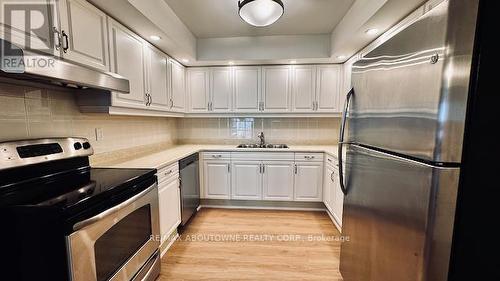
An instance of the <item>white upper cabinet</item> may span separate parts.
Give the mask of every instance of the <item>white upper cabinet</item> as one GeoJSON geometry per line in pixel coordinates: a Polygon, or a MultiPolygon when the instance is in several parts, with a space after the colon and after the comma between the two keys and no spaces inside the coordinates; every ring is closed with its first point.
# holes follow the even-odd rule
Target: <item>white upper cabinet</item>
{"type": "Polygon", "coordinates": [[[290,105],[291,90],[290,80],[291,66],[266,66],[262,68],[262,99],[264,111],[268,112],[285,112],[289,111],[290,105]]]}
{"type": "Polygon", "coordinates": [[[170,89],[169,87],[170,95],[170,111],[177,112],[185,112],[186,94],[186,71],[185,67],[180,64],[172,59],[169,59],[168,61],[169,73],[170,71],[169,79],[170,89]]]}
{"type": "Polygon", "coordinates": [[[232,109],[232,99],[234,90],[233,83],[233,72],[231,67],[218,67],[214,68],[210,68],[210,98],[209,111],[216,112],[230,112],[232,109]]]}
{"type": "Polygon", "coordinates": [[[61,35],[63,54],[64,58],[98,69],[105,71],[109,71],[109,53],[107,27],[107,15],[85,0],[58,0],[61,25],[61,35]]]}
{"type": "Polygon", "coordinates": [[[127,78],[130,84],[130,93],[114,93],[112,102],[114,106],[119,106],[137,108],[146,108],[146,97],[145,60],[145,41],[122,25],[108,17],[111,57],[111,71],[127,78]]]}
{"type": "Polygon", "coordinates": [[[312,112],[315,110],[316,100],[316,66],[308,65],[298,65],[292,67],[292,111],[297,112],[312,112]]]}
{"type": "Polygon", "coordinates": [[[244,200],[258,200],[262,199],[262,165],[260,161],[233,161],[232,164],[231,175],[232,173],[232,186],[231,199],[244,200]]]}
{"type": "Polygon", "coordinates": [[[188,92],[190,102],[189,103],[189,111],[195,113],[201,113],[209,111],[209,68],[189,68],[187,72],[188,76],[188,92]]]}
{"type": "Polygon", "coordinates": [[[147,93],[149,96],[149,105],[152,109],[157,110],[168,110],[170,106],[169,95],[168,91],[167,70],[167,57],[161,52],[152,46],[148,45],[146,49],[147,55],[147,83],[148,86],[147,93]]]}
{"type": "Polygon", "coordinates": [[[341,72],[342,68],[341,65],[329,65],[325,66],[318,66],[317,71],[317,99],[316,111],[321,112],[341,112],[340,106],[340,102],[339,98],[341,87],[341,72]]]}
{"type": "Polygon", "coordinates": [[[262,105],[260,102],[261,76],[261,67],[249,66],[239,66],[234,68],[234,96],[233,107],[235,112],[258,112],[262,109],[262,105]]]}
{"type": "Polygon", "coordinates": [[[295,168],[295,192],[294,197],[295,201],[308,201],[321,202],[322,200],[323,166],[323,162],[297,162],[295,168]]]}
{"type": "Polygon", "coordinates": [[[263,199],[266,200],[283,201],[293,201],[293,192],[294,180],[293,182],[294,175],[293,173],[294,169],[294,165],[293,161],[264,161],[263,166],[263,199]]]}
{"type": "Polygon", "coordinates": [[[42,15],[43,20],[49,21],[46,25],[43,25],[34,32],[32,31],[26,30],[26,24],[25,17],[14,14],[12,15],[10,21],[4,16],[11,14],[8,12],[9,6],[8,7],[9,2],[16,5],[25,3],[28,4],[33,4],[34,0],[16,0],[14,1],[0,0],[0,5],[2,5],[2,20],[0,23],[0,37],[8,40],[12,43],[24,49],[34,50],[56,56],[61,56],[61,49],[59,45],[61,42],[59,38],[58,31],[60,34],[60,25],[57,10],[57,4],[56,0],[42,0],[38,2],[46,5],[41,6],[39,11],[42,15]]]}
{"type": "Polygon", "coordinates": [[[231,184],[230,169],[230,160],[209,160],[203,162],[203,182],[204,192],[205,198],[210,199],[230,199],[230,188],[231,184]]]}

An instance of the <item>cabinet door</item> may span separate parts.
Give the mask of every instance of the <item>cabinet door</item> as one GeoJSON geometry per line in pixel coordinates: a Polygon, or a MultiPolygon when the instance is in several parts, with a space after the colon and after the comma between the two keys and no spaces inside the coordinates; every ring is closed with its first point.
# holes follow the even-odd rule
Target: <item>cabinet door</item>
{"type": "Polygon", "coordinates": [[[179,183],[178,177],[172,181],[163,185],[163,183],[159,188],[159,214],[160,226],[161,244],[181,222],[180,196],[179,183]]]}
{"type": "Polygon", "coordinates": [[[230,187],[231,183],[230,170],[230,161],[205,161],[203,168],[203,178],[204,184],[205,198],[212,199],[230,199],[230,187]]]}
{"type": "Polygon", "coordinates": [[[234,111],[239,112],[258,112],[260,108],[260,104],[261,72],[261,67],[256,67],[251,66],[247,67],[234,67],[234,99],[233,105],[234,111]]]}
{"type": "Polygon", "coordinates": [[[0,22],[0,38],[5,39],[21,48],[45,53],[50,55],[61,56],[61,48],[56,46],[60,41],[57,35],[57,31],[60,31],[60,24],[58,19],[57,6],[56,0],[41,0],[37,2],[30,0],[17,0],[13,1],[5,0],[0,0],[2,19],[0,22]],[[31,5],[36,4],[36,12],[34,11],[30,14],[25,11],[26,8],[22,5],[31,5]],[[30,25],[38,28],[31,30],[27,29],[26,24],[26,20],[30,20],[30,25]],[[42,17],[31,16],[40,13],[42,17]]]}
{"type": "Polygon", "coordinates": [[[223,67],[219,68],[210,68],[210,86],[211,106],[210,111],[217,112],[227,112],[231,111],[232,98],[233,94],[232,69],[229,67],[223,67]]]}
{"type": "Polygon", "coordinates": [[[262,186],[261,161],[237,161],[232,163],[232,167],[231,171],[232,177],[232,186],[231,199],[246,200],[258,200],[262,199],[262,186]]]}
{"type": "Polygon", "coordinates": [[[295,201],[307,201],[322,202],[322,193],[323,171],[323,164],[320,162],[309,162],[305,163],[301,162],[296,163],[294,183],[295,188],[294,197],[295,201]]]}
{"type": "Polygon", "coordinates": [[[147,50],[148,66],[147,70],[148,84],[149,86],[147,92],[151,97],[151,101],[150,108],[157,110],[169,110],[170,104],[167,88],[168,90],[167,75],[167,57],[163,53],[151,46],[147,46],[147,50]]]}
{"type": "Polygon", "coordinates": [[[285,112],[289,111],[290,103],[290,70],[290,66],[272,66],[268,67],[262,67],[262,85],[263,87],[262,92],[264,107],[265,112],[285,112]]]}
{"type": "Polygon", "coordinates": [[[316,97],[316,66],[293,66],[292,85],[292,110],[295,112],[314,112],[314,104],[316,97]]]}
{"type": "Polygon", "coordinates": [[[333,204],[333,193],[336,186],[335,187],[335,182],[332,176],[334,173],[334,169],[331,165],[327,165],[325,169],[324,179],[323,184],[323,201],[325,205],[330,213],[334,213],[332,208],[333,204]]]}
{"type": "Polygon", "coordinates": [[[170,110],[176,112],[185,112],[186,94],[186,71],[184,66],[173,60],[169,58],[169,69],[171,73],[170,78],[171,90],[170,88],[171,94],[171,106],[170,110]]]}
{"type": "Polygon", "coordinates": [[[329,112],[334,113],[341,112],[340,106],[339,99],[341,84],[341,65],[330,65],[328,66],[318,66],[317,75],[317,112],[329,112]]]}
{"type": "Polygon", "coordinates": [[[263,163],[264,167],[263,172],[263,200],[274,200],[293,201],[293,190],[294,180],[293,182],[294,174],[293,175],[294,167],[294,162],[271,162],[267,161],[263,163]]]}
{"type": "Polygon", "coordinates": [[[61,27],[63,34],[62,43],[64,48],[68,48],[63,51],[63,58],[70,60],[98,69],[105,71],[109,71],[109,53],[107,27],[107,15],[85,0],[59,0],[61,27]]]}
{"type": "Polygon", "coordinates": [[[145,78],[145,54],[144,41],[125,27],[113,20],[109,19],[109,34],[111,50],[111,71],[127,78],[130,84],[130,93],[114,93],[112,102],[114,106],[119,106],[137,108],[146,108],[146,104],[145,93],[146,89],[145,78]]]}
{"type": "Polygon", "coordinates": [[[333,173],[334,173],[332,177],[334,181],[331,198],[332,202],[332,214],[334,218],[340,227],[342,226],[343,203],[344,201],[344,194],[341,189],[338,174],[338,170],[334,168],[333,173]]]}
{"type": "Polygon", "coordinates": [[[190,101],[189,106],[189,112],[208,112],[209,94],[209,73],[207,68],[202,68],[200,69],[188,69],[188,93],[190,101]]]}

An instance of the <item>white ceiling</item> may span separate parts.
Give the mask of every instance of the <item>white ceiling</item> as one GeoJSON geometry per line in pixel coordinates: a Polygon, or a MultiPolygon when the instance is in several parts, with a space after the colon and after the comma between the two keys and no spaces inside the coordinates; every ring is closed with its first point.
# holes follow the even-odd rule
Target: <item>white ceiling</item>
{"type": "Polygon", "coordinates": [[[331,33],[335,27],[343,17],[354,1],[355,0],[283,0],[285,11],[283,16],[275,23],[268,27],[253,27],[243,21],[238,14],[238,0],[164,0],[180,19],[197,38],[239,37],[244,36],[294,35],[317,34],[331,33]]]}
{"type": "Polygon", "coordinates": [[[285,4],[285,16],[276,23],[266,28],[254,28],[242,21],[237,14],[237,0],[88,0],[147,40],[153,35],[161,36],[161,41],[150,42],[180,62],[188,66],[226,65],[230,62],[241,65],[248,64],[286,64],[293,60],[299,63],[342,63],[375,39],[426,1],[436,3],[444,0],[283,0],[285,4]],[[378,34],[366,34],[365,31],[370,28],[379,28],[378,34]]]}

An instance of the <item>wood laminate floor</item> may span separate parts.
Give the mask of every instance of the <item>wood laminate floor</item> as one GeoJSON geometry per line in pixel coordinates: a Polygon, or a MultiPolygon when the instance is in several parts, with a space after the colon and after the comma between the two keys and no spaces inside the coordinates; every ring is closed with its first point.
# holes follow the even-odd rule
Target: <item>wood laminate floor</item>
{"type": "Polygon", "coordinates": [[[191,222],[180,238],[172,246],[162,259],[162,271],[159,280],[328,280],[342,281],[341,275],[338,270],[340,248],[339,233],[326,213],[321,212],[259,210],[212,209],[202,209],[191,222]]]}

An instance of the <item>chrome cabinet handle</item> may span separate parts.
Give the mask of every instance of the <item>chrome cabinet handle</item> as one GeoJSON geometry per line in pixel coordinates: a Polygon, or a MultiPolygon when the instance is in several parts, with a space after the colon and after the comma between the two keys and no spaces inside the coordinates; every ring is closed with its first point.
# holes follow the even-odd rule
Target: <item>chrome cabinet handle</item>
{"type": "Polygon", "coordinates": [[[174,102],[173,104],[173,100],[171,97],[170,102],[170,108],[173,108],[174,102]]]}
{"type": "Polygon", "coordinates": [[[53,31],[55,39],[57,39],[57,43],[54,46],[56,50],[59,50],[61,47],[61,34],[59,30],[55,27],[53,27],[53,31]]]}
{"type": "Polygon", "coordinates": [[[64,30],[61,32],[63,39],[64,37],[64,43],[62,47],[63,48],[63,52],[66,53],[69,48],[69,42],[68,35],[64,30]]]}
{"type": "Polygon", "coordinates": [[[165,176],[170,175],[173,171],[174,170],[170,170],[164,173],[165,176]]]}
{"type": "Polygon", "coordinates": [[[334,171],[333,170],[330,176],[332,182],[335,182],[334,177],[333,179],[334,175],[334,171]]]}
{"type": "Polygon", "coordinates": [[[227,164],[228,172],[229,174],[231,172],[230,165],[231,164],[227,164]]]}
{"type": "Polygon", "coordinates": [[[314,159],[315,159],[315,156],[304,156],[304,158],[309,160],[314,159]]]}
{"type": "Polygon", "coordinates": [[[294,166],[294,174],[297,174],[298,170],[297,165],[296,163],[294,166]]]}
{"type": "Polygon", "coordinates": [[[265,171],[265,166],[266,165],[262,164],[262,172],[264,175],[265,171]]]}
{"type": "Polygon", "coordinates": [[[219,154],[220,155],[212,155],[212,158],[220,158],[223,156],[219,154]]]}
{"type": "Polygon", "coordinates": [[[347,114],[349,107],[350,101],[352,97],[354,94],[354,88],[352,88],[347,94],[344,106],[344,110],[342,116],[340,132],[339,138],[338,153],[338,160],[339,180],[341,189],[344,194],[347,195],[347,190],[344,184],[343,169],[343,151],[344,137],[345,129],[347,114]]]}

